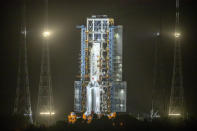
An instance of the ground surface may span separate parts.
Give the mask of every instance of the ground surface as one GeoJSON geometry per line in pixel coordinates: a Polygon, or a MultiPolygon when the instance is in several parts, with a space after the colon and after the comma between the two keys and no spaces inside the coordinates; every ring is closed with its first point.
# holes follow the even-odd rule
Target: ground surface
{"type": "Polygon", "coordinates": [[[147,119],[140,121],[131,116],[127,115],[121,115],[123,116],[118,116],[114,119],[113,120],[109,120],[109,119],[104,117],[100,119],[95,119],[89,124],[86,123],[88,122],[81,119],[80,119],[74,124],[69,124],[65,121],[57,121],[56,123],[49,127],[43,126],[45,125],[39,126],[25,124],[25,119],[21,117],[1,117],[1,122],[2,126],[1,127],[5,130],[17,130],[38,131],[36,130],[43,131],[60,131],[79,130],[94,131],[109,130],[107,131],[116,130],[122,130],[120,131],[126,130],[135,131],[144,130],[159,131],[157,130],[166,131],[187,130],[187,131],[191,130],[195,130],[197,129],[196,122],[197,124],[197,119],[191,118],[186,120],[180,119],[169,119],[167,118],[159,119],[151,121],[147,119]]]}

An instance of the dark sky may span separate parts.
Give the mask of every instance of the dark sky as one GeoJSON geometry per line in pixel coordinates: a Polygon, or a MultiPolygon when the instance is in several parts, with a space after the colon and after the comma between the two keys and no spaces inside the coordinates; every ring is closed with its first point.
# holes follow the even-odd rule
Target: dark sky
{"type": "MultiPolygon", "coordinates": [[[[124,52],[123,61],[123,79],[128,82],[127,112],[149,112],[151,105],[151,91],[153,84],[154,43],[155,39],[153,33],[161,31],[161,41],[158,46],[159,54],[158,53],[159,64],[159,70],[161,74],[159,78],[160,88],[164,88],[169,91],[171,83],[172,67],[174,40],[173,38],[175,18],[175,0],[71,0],[49,0],[49,28],[52,32],[50,39],[50,50],[52,79],[56,112],[60,118],[66,113],[73,111],[73,84],[79,72],[78,58],[80,49],[80,32],[75,26],[85,24],[86,18],[94,14],[105,14],[115,19],[115,24],[119,25],[123,25],[124,29],[123,34],[123,48],[124,52]]],[[[1,113],[6,114],[10,114],[13,110],[16,86],[18,59],[18,49],[20,40],[21,6],[21,0],[8,0],[0,3],[1,33],[0,41],[1,81],[0,85],[1,113]]],[[[196,38],[195,34],[196,24],[196,14],[193,12],[196,7],[192,0],[180,0],[180,6],[181,38],[184,85],[186,106],[188,112],[192,115],[196,115],[196,76],[197,72],[196,65],[196,38]]],[[[43,0],[27,0],[27,24],[28,36],[27,40],[28,44],[28,60],[30,87],[33,111],[35,111],[39,79],[42,37],[40,36],[44,26],[44,4],[43,0]]]]}

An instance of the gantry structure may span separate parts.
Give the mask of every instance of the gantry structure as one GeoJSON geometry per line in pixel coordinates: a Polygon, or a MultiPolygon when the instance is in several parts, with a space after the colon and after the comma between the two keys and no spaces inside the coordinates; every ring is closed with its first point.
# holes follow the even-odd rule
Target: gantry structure
{"type": "Polygon", "coordinates": [[[20,33],[21,33],[20,37],[19,54],[18,74],[17,82],[16,95],[14,109],[14,114],[23,116],[27,117],[28,123],[32,124],[33,122],[32,115],[31,102],[30,97],[29,76],[28,71],[27,54],[27,39],[26,22],[26,2],[27,1],[23,0],[22,15],[22,21],[20,33]]]}
{"type": "Polygon", "coordinates": [[[168,115],[171,117],[175,116],[179,116],[183,117],[184,115],[184,98],[183,81],[182,70],[181,53],[181,45],[180,41],[181,37],[179,19],[179,0],[176,0],[176,16],[175,31],[175,35],[174,33],[175,38],[174,55],[173,71],[172,78],[171,93],[170,97],[169,110],[168,115]]]}
{"type": "Polygon", "coordinates": [[[55,113],[54,110],[53,99],[52,82],[50,64],[50,54],[49,41],[50,33],[48,30],[48,0],[45,0],[45,19],[43,37],[42,53],[41,62],[41,68],[39,85],[38,94],[37,112],[36,121],[37,124],[42,124],[49,125],[53,123],[55,113]]]}
{"type": "Polygon", "coordinates": [[[80,72],[81,72],[80,76],[80,80],[74,82],[74,88],[75,92],[74,101],[74,111],[77,112],[83,113],[87,116],[92,114],[92,113],[100,115],[101,114],[106,114],[114,112],[126,112],[126,99],[127,85],[125,81],[122,81],[122,40],[123,26],[120,25],[116,26],[114,24],[114,19],[110,18],[106,15],[93,15],[87,19],[86,25],[78,26],[81,30],[81,47],[80,72]]]}

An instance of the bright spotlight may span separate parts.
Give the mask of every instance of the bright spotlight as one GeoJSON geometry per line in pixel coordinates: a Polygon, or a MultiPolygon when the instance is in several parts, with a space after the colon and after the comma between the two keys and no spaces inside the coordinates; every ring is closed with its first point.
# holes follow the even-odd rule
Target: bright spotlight
{"type": "Polygon", "coordinates": [[[182,114],[178,113],[171,113],[167,115],[171,116],[180,116],[182,114]]]}
{"type": "Polygon", "coordinates": [[[56,113],[52,112],[40,112],[40,115],[54,115],[56,113]]]}
{"type": "Polygon", "coordinates": [[[42,35],[44,35],[42,36],[46,38],[49,37],[51,33],[48,31],[44,31],[42,35]]]}
{"type": "Polygon", "coordinates": [[[179,32],[175,32],[175,34],[174,34],[176,38],[179,38],[181,34],[179,32]]]}

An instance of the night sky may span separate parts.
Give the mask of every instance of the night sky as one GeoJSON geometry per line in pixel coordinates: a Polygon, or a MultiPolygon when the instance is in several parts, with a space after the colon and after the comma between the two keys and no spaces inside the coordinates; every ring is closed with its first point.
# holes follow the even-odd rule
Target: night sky
{"type": "MultiPolygon", "coordinates": [[[[161,41],[158,46],[159,71],[161,74],[158,79],[160,88],[164,88],[169,92],[171,84],[173,54],[174,40],[175,10],[175,0],[70,0],[49,0],[49,28],[52,32],[50,39],[50,52],[51,64],[52,80],[54,96],[55,110],[59,118],[63,118],[65,113],[73,112],[73,98],[74,90],[73,85],[79,72],[80,34],[80,30],[76,29],[76,25],[80,25],[85,24],[86,18],[94,14],[105,14],[115,19],[115,25],[123,25],[123,78],[127,83],[128,87],[127,102],[127,111],[132,113],[141,112],[149,112],[151,107],[151,92],[153,84],[154,50],[154,43],[155,41],[154,32],[161,32],[161,41]]],[[[0,24],[1,28],[0,45],[0,60],[1,64],[0,101],[0,114],[4,114],[8,115],[12,113],[14,104],[17,77],[18,55],[20,39],[21,9],[21,0],[7,0],[0,3],[0,24]]],[[[183,79],[185,95],[186,109],[192,116],[197,116],[196,99],[196,79],[197,69],[196,63],[197,59],[196,54],[196,15],[194,10],[196,6],[192,0],[180,0],[180,11],[181,35],[183,74],[183,79]]],[[[41,57],[42,38],[41,34],[44,26],[44,0],[27,0],[27,27],[28,33],[27,37],[28,53],[28,62],[32,108],[33,112],[35,112],[37,100],[37,96],[39,80],[41,57]]]]}

